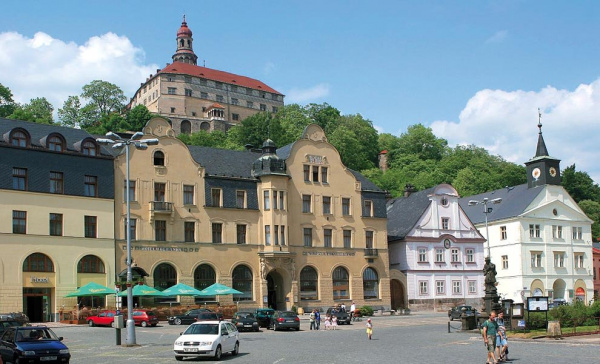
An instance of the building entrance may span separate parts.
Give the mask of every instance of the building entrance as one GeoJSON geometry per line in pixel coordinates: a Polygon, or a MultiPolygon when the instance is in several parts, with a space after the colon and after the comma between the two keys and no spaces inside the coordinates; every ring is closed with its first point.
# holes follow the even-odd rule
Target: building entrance
{"type": "Polygon", "coordinates": [[[391,281],[391,305],[392,305],[391,309],[395,310],[399,308],[406,308],[407,306],[404,298],[405,294],[404,288],[402,284],[399,280],[393,279],[391,281]]]}
{"type": "Polygon", "coordinates": [[[23,311],[29,318],[30,322],[44,322],[49,321],[50,307],[50,301],[51,295],[50,288],[24,288],[23,295],[23,311]]]}
{"type": "Polygon", "coordinates": [[[268,307],[272,308],[276,310],[286,310],[285,303],[283,297],[283,279],[281,275],[275,271],[271,271],[267,276],[268,305],[268,307]]]}

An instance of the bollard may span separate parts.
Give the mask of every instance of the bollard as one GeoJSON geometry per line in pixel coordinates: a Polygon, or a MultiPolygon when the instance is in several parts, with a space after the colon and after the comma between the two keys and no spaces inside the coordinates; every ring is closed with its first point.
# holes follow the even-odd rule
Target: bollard
{"type": "Polygon", "coordinates": [[[451,333],[451,329],[450,322],[448,322],[448,333],[451,333]]]}
{"type": "Polygon", "coordinates": [[[116,335],[116,345],[119,346],[121,345],[121,330],[122,329],[119,328],[115,329],[116,335]]]}

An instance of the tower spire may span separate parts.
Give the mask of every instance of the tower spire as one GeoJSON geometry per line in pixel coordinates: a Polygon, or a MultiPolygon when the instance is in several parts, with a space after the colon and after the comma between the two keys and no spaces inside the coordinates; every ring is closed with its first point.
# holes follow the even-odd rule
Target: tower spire
{"type": "Polygon", "coordinates": [[[542,116],[540,108],[538,108],[538,125],[537,125],[539,129],[538,140],[535,157],[549,156],[544,140],[542,134],[542,125],[541,120],[542,116]]]}
{"type": "Polygon", "coordinates": [[[183,15],[183,20],[180,27],[177,32],[177,46],[175,54],[172,56],[173,62],[180,62],[195,65],[197,64],[197,57],[193,50],[193,44],[192,31],[188,28],[186,20],[186,14],[183,15]]]}

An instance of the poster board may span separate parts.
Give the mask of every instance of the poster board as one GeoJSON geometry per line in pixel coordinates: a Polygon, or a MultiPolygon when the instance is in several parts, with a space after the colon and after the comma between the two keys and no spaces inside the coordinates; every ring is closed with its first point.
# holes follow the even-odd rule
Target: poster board
{"type": "Polygon", "coordinates": [[[547,312],[548,310],[548,297],[528,297],[527,300],[527,310],[531,312],[531,311],[540,312],[547,312]]]}

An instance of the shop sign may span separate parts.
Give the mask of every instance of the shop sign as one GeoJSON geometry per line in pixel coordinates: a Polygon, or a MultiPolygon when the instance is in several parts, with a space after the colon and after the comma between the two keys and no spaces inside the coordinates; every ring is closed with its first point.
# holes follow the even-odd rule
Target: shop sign
{"type": "MultiPolygon", "coordinates": [[[[199,252],[199,248],[175,247],[168,247],[146,246],[141,246],[137,245],[139,246],[132,246],[132,250],[141,251],[149,251],[172,252],[183,252],[188,253],[199,252]]],[[[123,250],[125,250],[128,248],[125,246],[123,246],[123,250]]]]}
{"type": "Polygon", "coordinates": [[[305,251],[304,250],[303,255],[307,255],[314,256],[312,255],[321,256],[354,256],[357,254],[354,252],[339,252],[319,251],[305,251]]]}
{"type": "Polygon", "coordinates": [[[31,276],[30,278],[30,282],[33,283],[50,283],[49,278],[47,277],[37,277],[31,276]]]}

